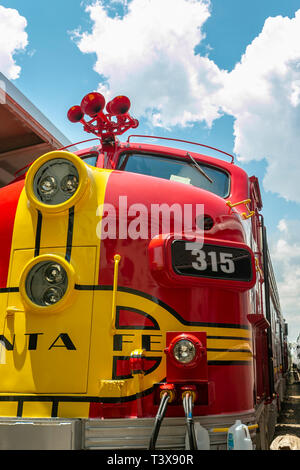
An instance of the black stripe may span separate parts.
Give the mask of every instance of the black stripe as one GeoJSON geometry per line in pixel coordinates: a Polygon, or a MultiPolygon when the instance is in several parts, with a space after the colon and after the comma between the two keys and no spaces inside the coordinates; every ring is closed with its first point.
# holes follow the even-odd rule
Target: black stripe
{"type": "MultiPolygon", "coordinates": [[[[88,285],[81,285],[75,284],[74,288],[77,290],[82,290],[86,291],[91,290],[91,291],[98,290],[105,290],[105,289],[99,289],[102,286],[88,285]],[[98,289],[97,288],[98,286],[98,289]]],[[[106,291],[107,290],[109,289],[106,289],[106,291]]]]}
{"type": "Polygon", "coordinates": [[[52,408],[51,417],[56,418],[58,414],[58,403],[60,403],[56,400],[52,402],[52,408]]]}
{"type": "MultiPolygon", "coordinates": [[[[97,403],[124,403],[136,400],[143,397],[147,396],[153,392],[155,386],[153,386],[148,389],[142,392],[125,397],[110,397],[88,396],[58,396],[48,395],[36,396],[38,395],[30,396],[25,395],[21,396],[14,396],[10,395],[6,396],[0,396],[0,401],[9,402],[18,402],[18,411],[21,415],[17,414],[17,416],[22,416],[23,408],[23,402],[52,402],[53,406],[52,413],[54,408],[54,411],[59,402],[73,402],[88,403],[92,402],[97,403]]],[[[250,359],[249,361],[245,360],[246,361],[209,361],[207,365],[242,365],[247,366],[253,362],[250,359]]],[[[165,382],[165,379],[163,379],[159,382],[165,382]]]]}
{"type": "MultiPolygon", "coordinates": [[[[217,327],[224,328],[243,329],[248,330],[251,328],[247,325],[224,323],[196,322],[186,320],[179,315],[173,308],[164,303],[164,302],[153,296],[138,290],[126,287],[119,286],[117,291],[125,292],[137,295],[152,301],[161,306],[176,318],[184,325],[189,326],[194,326],[217,327]]],[[[112,285],[83,285],[75,284],[75,290],[110,291],[114,290],[112,285]]]]}
{"type": "Polygon", "coordinates": [[[68,232],[67,233],[66,252],[65,259],[69,262],[71,258],[72,244],[73,239],[74,219],[74,206],[69,209],[68,232]]]}
{"type": "Polygon", "coordinates": [[[19,288],[17,287],[6,287],[4,288],[0,288],[0,293],[18,292],[19,292],[19,288]]]}
{"type": "Polygon", "coordinates": [[[22,417],[23,411],[23,400],[21,399],[18,400],[17,416],[18,417],[22,417]]]}
{"type": "Polygon", "coordinates": [[[158,330],[160,329],[157,321],[149,314],[136,308],[123,306],[117,306],[116,309],[116,318],[115,325],[117,329],[127,329],[125,330],[135,329],[144,330],[142,329],[153,330],[158,330]],[[152,324],[151,326],[139,325],[141,326],[131,325],[121,325],[121,327],[119,323],[120,315],[120,310],[125,310],[129,312],[133,312],[138,314],[144,317],[153,323],[152,324]]]}
{"type": "Polygon", "coordinates": [[[20,396],[0,396],[0,402],[18,402],[18,409],[20,412],[20,416],[22,416],[23,408],[23,402],[52,402],[55,407],[55,403],[64,402],[72,402],[74,403],[79,402],[83,403],[86,402],[115,403],[133,401],[148,395],[153,392],[154,387],[153,386],[148,389],[142,392],[126,397],[110,397],[88,396],[59,396],[47,395],[37,396],[39,395],[32,396],[28,396],[24,395],[20,396]]]}
{"type": "Polygon", "coordinates": [[[39,256],[40,250],[41,231],[42,227],[42,214],[40,211],[36,211],[38,212],[37,223],[36,231],[35,246],[35,250],[34,255],[35,257],[39,256]]]}
{"type": "Polygon", "coordinates": [[[252,340],[250,337],[246,337],[230,336],[213,336],[207,335],[207,339],[213,339],[236,340],[243,340],[249,342],[253,341],[252,340]]]}

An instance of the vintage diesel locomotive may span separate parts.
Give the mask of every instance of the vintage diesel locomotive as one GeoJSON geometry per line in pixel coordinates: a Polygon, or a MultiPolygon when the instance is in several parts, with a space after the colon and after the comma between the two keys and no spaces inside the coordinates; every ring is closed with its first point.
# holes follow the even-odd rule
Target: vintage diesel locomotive
{"type": "MultiPolygon", "coordinates": [[[[258,180],[235,165],[233,156],[219,150],[219,158],[177,148],[154,144],[145,136],[130,135],[124,143],[116,137],[139,124],[129,113],[130,101],[126,96],[118,96],[105,105],[105,98],[99,93],[88,93],[79,105],[69,109],[69,121],[81,123],[99,141],[92,147],[72,153],[70,148],[47,153],[17,174],[15,181],[0,190],[0,223],[1,227],[0,286],[1,318],[0,449],[201,449],[200,429],[205,430],[210,449],[226,449],[228,429],[238,420],[248,427],[254,448],[267,450],[284,392],[287,367],[287,326],[282,315],[269,253],[258,180]]],[[[178,148],[188,143],[174,139],[178,148]]]]}

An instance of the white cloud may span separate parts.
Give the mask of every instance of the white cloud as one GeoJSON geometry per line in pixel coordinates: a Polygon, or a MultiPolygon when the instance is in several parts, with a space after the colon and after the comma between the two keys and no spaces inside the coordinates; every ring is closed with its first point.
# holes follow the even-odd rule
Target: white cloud
{"type": "MultiPolygon", "coordinates": [[[[123,93],[134,99],[133,114],[148,116],[154,126],[170,127],[177,124],[188,125],[196,121],[205,121],[208,127],[225,112],[234,117],[235,150],[243,161],[266,159],[268,165],[264,183],[265,189],[275,192],[286,199],[300,202],[300,160],[299,156],[300,142],[300,10],[291,18],[279,16],[267,19],[261,32],[248,46],[243,55],[232,71],[223,71],[210,59],[194,53],[195,48],[205,38],[202,29],[210,14],[210,0],[120,0],[119,4],[125,7],[122,15],[117,16],[109,3],[98,1],[85,8],[92,21],[92,30],[88,32],[77,32],[75,36],[79,49],[84,53],[96,53],[95,69],[101,78],[99,89],[108,98],[123,93]]],[[[271,252],[277,277],[283,313],[296,337],[300,330],[299,314],[300,310],[300,221],[281,219],[278,225],[277,240],[271,244],[271,252]]],[[[115,0],[111,4],[115,5],[119,2],[115,0]]]]}
{"type": "Polygon", "coordinates": [[[21,70],[21,67],[16,64],[14,56],[16,52],[23,51],[26,47],[28,43],[28,37],[25,31],[27,24],[26,19],[20,15],[18,11],[14,9],[4,7],[0,5],[0,71],[5,74],[8,78],[13,79],[18,78],[21,70]]]}
{"type": "Polygon", "coordinates": [[[279,232],[276,241],[274,237],[270,244],[270,250],[278,287],[283,315],[289,324],[290,340],[295,340],[300,332],[300,243],[300,220],[291,220],[281,219],[278,225],[279,232]]]}
{"type": "Polygon", "coordinates": [[[178,124],[185,125],[193,121],[205,120],[209,126],[219,116],[218,105],[213,102],[212,98],[222,85],[223,73],[209,58],[194,54],[194,49],[204,37],[201,28],[210,15],[208,0],[132,0],[127,6],[127,10],[123,17],[117,16],[111,17],[103,2],[98,1],[86,8],[94,25],[91,32],[77,33],[78,48],[84,53],[96,53],[97,59],[94,69],[102,76],[106,78],[106,86],[101,85],[100,90],[111,97],[118,94],[126,94],[130,97],[134,97],[134,112],[138,115],[145,114],[152,117],[156,125],[172,126],[178,124]]]}
{"type": "Polygon", "coordinates": [[[286,232],[288,230],[287,225],[285,219],[281,219],[279,222],[277,227],[280,231],[281,232],[286,232]]]}
{"type": "Polygon", "coordinates": [[[240,61],[231,72],[225,76],[224,87],[219,97],[223,110],[235,117],[234,129],[235,139],[235,149],[241,160],[245,161],[266,159],[268,164],[267,172],[264,181],[265,189],[275,192],[286,199],[300,202],[299,180],[300,168],[299,150],[300,144],[300,10],[291,18],[279,16],[267,19],[261,32],[246,49],[240,61]]]}
{"type": "Polygon", "coordinates": [[[267,19],[261,32],[246,49],[244,54],[232,71],[223,71],[209,58],[194,53],[195,48],[205,37],[202,31],[204,24],[210,16],[210,0],[123,0],[106,3],[99,0],[86,8],[93,23],[92,32],[76,32],[78,48],[84,53],[95,53],[97,58],[94,69],[101,75],[100,91],[111,97],[117,94],[127,94],[134,99],[133,111],[139,116],[144,115],[151,119],[153,125],[169,127],[180,124],[185,126],[197,121],[203,121],[210,127],[214,120],[226,113],[234,117],[235,151],[243,161],[266,159],[268,165],[263,187],[289,200],[300,202],[299,178],[300,170],[300,160],[299,155],[300,142],[300,10],[291,18],[279,16],[267,19]],[[112,6],[118,4],[125,6],[123,17],[112,13],[112,6]]]}

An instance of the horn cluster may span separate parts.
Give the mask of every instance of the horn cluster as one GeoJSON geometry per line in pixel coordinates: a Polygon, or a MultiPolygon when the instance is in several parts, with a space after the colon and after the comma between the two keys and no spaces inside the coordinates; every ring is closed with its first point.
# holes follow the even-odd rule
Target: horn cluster
{"type": "Polygon", "coordinates": [[[86,132],[91,133],[104,140],[114,138],[115,135],[121,135],[129,129],[138,127],[139,123],[137,119],[133,119],[128,113],[131,103],[128,97],[121,95],[116,97],[105,105],[106,102],[104,97],[101,93],[93,92],[84,96],[80,105],[72,106],[67,113],[68,119],[73,123],[81,122],[83,125],[86,132]],[[84,117],[88,115],[88,119],[84,117]]]}

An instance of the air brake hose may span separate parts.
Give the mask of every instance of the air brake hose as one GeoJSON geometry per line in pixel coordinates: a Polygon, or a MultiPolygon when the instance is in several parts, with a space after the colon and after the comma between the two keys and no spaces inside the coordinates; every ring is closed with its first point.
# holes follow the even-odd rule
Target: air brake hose
{"type": "Polygon", "coordinates": [[[187,430],[190,450],[197,450],[197,441],[196,441],[194,425],[192,409],[193,407],[193,397],[192,393],[186,391],[183,395],[183,407],[185,412],[186,418],[187,430]]]}
{"type": "Polygon", "coordinates": [[[160,403],[155,420],[155,421],[150,441],[148,450],[155,450],[155,447],[159,432],[163,419],[165,415],[168,403],[169,399],[170,400],[171,396],[168,392],[164,392],[161,396],[161,399],[160,403]]]}

